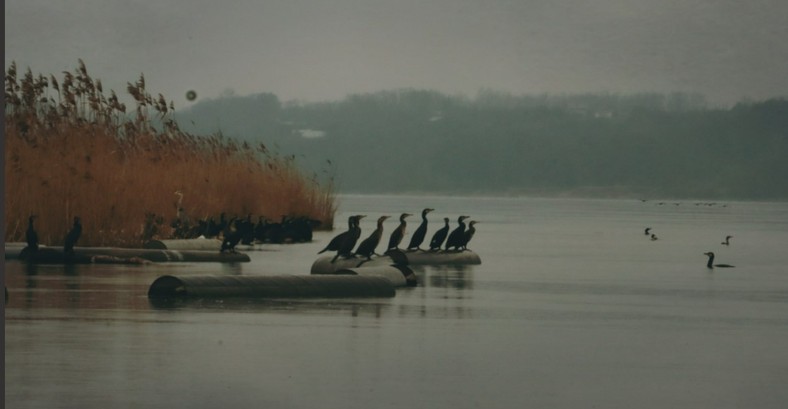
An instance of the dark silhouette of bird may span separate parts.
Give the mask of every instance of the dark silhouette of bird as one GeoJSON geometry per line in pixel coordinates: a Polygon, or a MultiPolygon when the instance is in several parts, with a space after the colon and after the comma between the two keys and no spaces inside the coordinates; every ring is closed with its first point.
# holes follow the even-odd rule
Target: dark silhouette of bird
{"type": "Polygon", "coordinates": [[[649,233],[651,229],[651,227],[647,227],[645,230],[644,235],[648,235],[651,233],[649,233]]]}
{"type": "Polygon", "coordinates": [[[730,268],[735,267],[735,266],[728,264],[713,264],[715,258],[715,254],[712,252],[706,252],[708,253],[704,253],[704,255],[708,256],[707,268],[712,269],[716,267],[723,268],[730,268]]]}
{"type": "Polygon", "coordinates": [[[724,245],[730,245],[730,244],[729,240],[734,236],[729,235],[727,237],[726,235],[725,241],[720,244],[724,245]]]}
{"type": "Polygon", "coordinates": [[[363,240],[355,252],[355,256],[356,255],[362,256],[367,258],[367,260],[371,260],[371,256],[375,253],[375,249],[378,245],[381,239],[383,231],[383,222],[391,216],[385,215],[380,217],[377,221],[377,227],[370,236],[363,240]]]}
{"type": "Polygon", "coordinates": [[[234,217],[228,223],[224,233],[222,242],[220,250],[220,253],[230,252],[231,253],[236,253],[235,246],[240,242],[244,235],[244,232],[240,225],[241,221],[234,217]]]}
{"type": "Polygon", "coordinates": [[[467,246],[468,242],[472,239],[476,231],[474,225],[479,222],[473,220],[469,222],[467,230],[465,230],[462,241],[462,245],[460,246],[462,250],[467,250],[467,246]]]}
{"type": "Polygon", "coordinates": [[[650,240],[651,239],[653,241],[659,240],[658,239],[658,238],[655,234],[651,234],[650,240]]]}
{"type": "Polygon", "coordinates": [[[445,244],[445,250],[449,251],[448,250],[452,248],[459,251],[462,241],[464,237],[465,229],[465,225],[464,220],[471,216],[467,216],[461,215],[458,219],[458,225],[460,225],[451,232],[448,237],[445,244]]]}
{"type": "Polygon", "coordinates": [[[26,241],[27,245],[25,248],[26,252],[33,251],[37,251],[39,247],[39,240],[38,235],[34,227],[34,221],[37,216],[31,215],[28,220],[28,227],[26,231],[26,241]]]}
{"type": "Polygon", "coordinates": [[[440,249],[448,234],[449,230],[449,225],[450,219],[447,217],[445,217],[444,220],[445,225],[434,233],[430,242],[430,251],[435,251],[440,249]]]}
{"type": "Polygon", "coordinates": [[[81,236],[82,232],[81,218],[77,216],[74,217],[73,225],[71,229],[67,234],[64,241],[64,254],[73,254],[75,244],[81,236]]]}
{"type": "Polygon", "coordinates": [[[340,243],[335,256],[331,262],[334,262],[341,256],[345,258],[349,258],[353,256],[353,250],[361,234],[360,223],[360,219],[367,217],[364,215],[357,215],[352,218],[352,224],[348,232],[348,233],[340,243]]]}
{"type": "Polygon", "coordinates": [[[359,217],[356,215],[352,215],[348,217],[348,229],[344,232],[340,233],[331,240],[326,247],[319,251],[318,255],[327,251],[335,251],[339,249],[340,245],[350,233],[353,228],[354,222],[354,218],[359,217]]]}
{"type": "Polygon", "coordinates": [[[389,241],[387,248],[387,251],[394,250],[398,250],[398,247],[402,240],[406,232],[407,223],[405,219],[413,214],[406,213],[402,213],[399,219],[400,223],[398,227],[394,229],[390,236],[389,241]]]}
{"type": "Polygon", "coordinates": [[[407,250],[411,250],[413,249],[420,250],[420,246],[424,240],[428,227],[427,213],[431,212],[435,210],[431,208],[426,208],[422,210],[421,218],[422,216],[422,221],[418,228],[414,232],[411,237],[407,250]]]}

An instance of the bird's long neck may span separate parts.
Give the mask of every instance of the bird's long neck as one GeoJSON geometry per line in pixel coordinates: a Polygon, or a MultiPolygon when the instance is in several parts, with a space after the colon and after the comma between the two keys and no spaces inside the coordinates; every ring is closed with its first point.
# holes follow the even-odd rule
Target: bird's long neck
{"type": "Polygon", "coordinates": [[[709,257],[707,264],[708,269],[709,268],[713,268],[713,263],[715,256],[712,254],[710,254],[709,257]]]}

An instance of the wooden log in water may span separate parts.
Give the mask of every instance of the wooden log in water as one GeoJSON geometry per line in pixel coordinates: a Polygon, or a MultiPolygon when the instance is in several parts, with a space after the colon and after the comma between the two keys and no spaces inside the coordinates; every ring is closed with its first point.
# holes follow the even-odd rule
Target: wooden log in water
{"type": "Polygon", "coordinates": [[[56,264],[65,263],[81,264],[92,263],[137,263],[134,261],[145,260],[151,262],[250,262],[248,254],[238,253],[222,253],[218,251],[204,251],[194,250],[188,251],[122,248],[92,247],[75,247],[73,255],[66,256],[62,248],[50,247],[41,247],[35,252],[19,252],[16,258],[35,263],[52,263],[56,264]]]}
{"type": "Polygon", "coordinates": [[[377,276],[340,275],[318,276],[283,275],[279,276],[218,276],[214,275],[186,276],[174,276],[168,275],[159,277],[150,286],[148,296],[153,299],[164,298],[199,297],[213,298],[236,297],[259,298],[291,298],[314,297],[322,298],[353,297],[395,297],[394,285],[387,278],[377,276]]]}
{"type": "MultiPolygon", "coordinates": [[[[154,240],[149,241],[144,244],[143,248],[148,249],[171,250],[190,250],[219,251],[221,248],[222,241],[217,239],[199,238],[193,239],[176,239],[154,240]]],[[[263,250],[262,244],[253,244],[247,245],[239,243],[234,249],[241,252],[263,250]]]]}
{"type": "Polygon", "coordinates": [[[367,266],[352,268],[346,268],[337,270],[332,274],[339,275],[379,276],[389,279],[395,287],[410,286],[417,286],[417,277],[413,271],[407,265],[393,265],[367,266]]]}
{"type": "Polygon", "coordinates": [[[365,258],[354,257],[348,258],[338,257],[333,263],[334,255],[319,256],[314,262],[310,270],[311,274],[334,274],[339,270],[363,267],[370,267],[389,266],[397,263],[390,257],[386,256],[373,257],[370,261],[365,258]]]}

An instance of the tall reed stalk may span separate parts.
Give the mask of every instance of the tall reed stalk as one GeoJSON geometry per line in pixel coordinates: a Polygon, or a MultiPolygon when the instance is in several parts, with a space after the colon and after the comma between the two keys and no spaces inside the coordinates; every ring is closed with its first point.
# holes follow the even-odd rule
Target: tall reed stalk
{"type": "Polygon", "coordinates": [[[161,239],[173,234],[169,221],[175,218],[178,206],[193,220],[217,217],[222,211],[230,217],[251,214],[277,220],[283,215],[304,216],[321,221],[323,226],[331,227],[336,209],[333,179],[321,182],[303,175],[291,158],[273,154],[262,144],[253,147],[218,135],[197,136],[181,131],[172,117],[174,107],[160,94],[154,98],[146,91],[144,75],[126,87],[136,106],[131,113],[112,90],[105,96],[100,80],[91,79],[83,62],[79,60],[78,68],[72,73],[66,71],[60,81],[53,76],[34,75],[29,68],[20,78],[14,62],[7,68],[5,80],[5,241],[24,241],[28,216],[37,215],[36,226],[42,244],[61,245],[74,217],[80,215],[84,227],[79,246],[137,246],[142,245],[147,215],[164,220],[157,234],[161,239]]]}

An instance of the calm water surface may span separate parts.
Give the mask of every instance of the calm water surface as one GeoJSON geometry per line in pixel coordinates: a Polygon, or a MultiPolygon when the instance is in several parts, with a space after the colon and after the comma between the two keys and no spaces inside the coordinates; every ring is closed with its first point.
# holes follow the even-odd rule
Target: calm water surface
{"type": "MultiPolygon", "coordinates": [[[[363,213],[362,236],[369,235],[379,214],[395,216],[385,224],[387,238],[402,211],[417,214],[431,206],[429,238],[444,218],[467,214],[480,223],[470,247],[482,257],[481,266],[417,268],[420,287],[399,289],[395,298],[375,299],[195,301],[164,307],[151,304],[145,295],[150,284],[162,274],[230,274],[253,275],[308,274],[317,253],[336,232],[317,233],[313,244],[271,246],[250,253],[251,263],[160,264],[143,266],[27,266],[16,261],[5,261],[5,281],[11,295],[5,311],[5,403],[8,408],[139,408],[143,407],[258,408],[785,408],[788,396],[788,204],[726,202],[710,206],[689,201],[661,204],[652,201],[378,196],[341,196],[336,225],[343,230],[348,214],[363,213]],[[718,262],[737,265],[734,269],[707,270],[705,251],[715,251],[718,262]],[[642,232],[649,226],[660,239],[652,242],[642,232]],[[729,247],[720,244],[727,234],[734,236],[729,247]]],[[[419,215],[409,218],[409,232],[419,224],[419,215]]]]}

